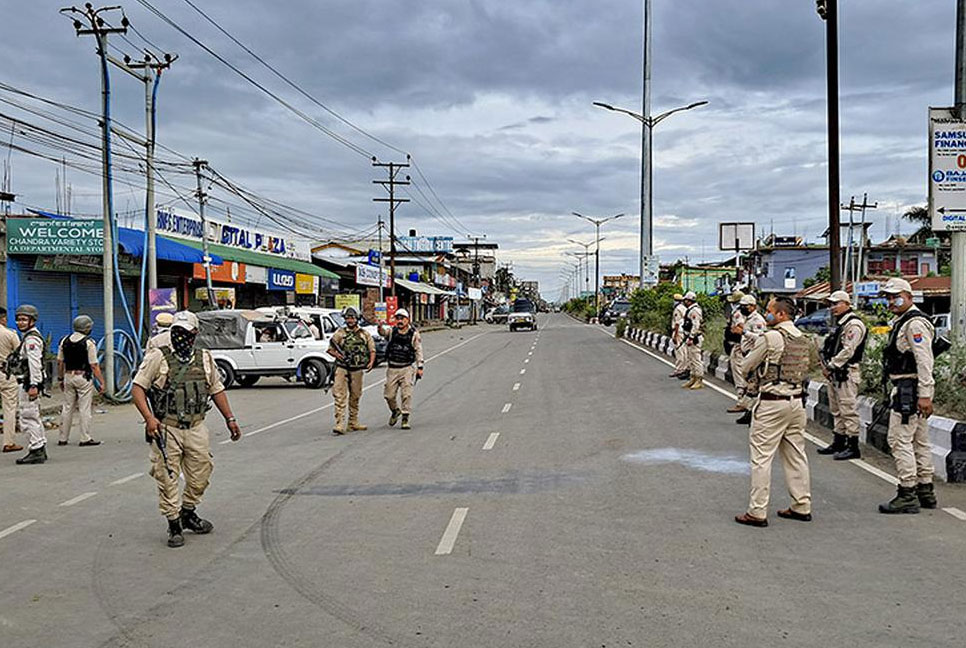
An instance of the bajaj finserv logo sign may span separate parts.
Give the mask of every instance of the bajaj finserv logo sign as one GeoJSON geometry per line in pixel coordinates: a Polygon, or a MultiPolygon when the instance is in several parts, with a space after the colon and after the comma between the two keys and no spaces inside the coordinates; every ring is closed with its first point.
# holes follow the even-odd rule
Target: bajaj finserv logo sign
{"type": "Polygon", "coordinates": [[[99,255],[103,253],[103,221],[99,220],[22,219],[11,218],[7,220],[7,245],[9,254],[68,255],[99,255]]]}
{"type": "Polygon", "coordinates": [[[295,274],[292,272],[270,268],[268,271],[268,289],[272,290],[291,291],[295,289],[296,283],[295,274]]]}

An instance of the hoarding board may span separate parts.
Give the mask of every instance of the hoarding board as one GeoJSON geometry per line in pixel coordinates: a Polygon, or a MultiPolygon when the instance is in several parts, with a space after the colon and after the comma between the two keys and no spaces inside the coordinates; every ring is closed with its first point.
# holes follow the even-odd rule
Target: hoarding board
{"type": "Polygon", "coordinates": [[[957,119],[951,108],[929,108],[929,161],[928,202],[933,231],[966,231],[966,122],[957,119]]]}

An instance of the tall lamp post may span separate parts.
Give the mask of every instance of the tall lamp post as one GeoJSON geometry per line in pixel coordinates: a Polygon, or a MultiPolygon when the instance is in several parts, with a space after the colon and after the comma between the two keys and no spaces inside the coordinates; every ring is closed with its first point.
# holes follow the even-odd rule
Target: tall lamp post
{"type": "MultiPolygon", "coordinates": [[[[590,254],[589,249],[591,246],[596,245],[594,241],[586,243],[572,239],[568,239],[568,241],[577,245],[584,247],[585,269],[585,286],[589,293],[589,266],[588,268],[590,254]]],[[[595,249],[595,255],[599,260],[599,249],[595,249]]],[[[606,237],[600,237],[601,241],[606,240],[606,237]]],[[[599,247],[599,240],[597,243],[599,247]]]]}
{"type": "Polygon", "coordinates": [[[827,98],[828,159],[829,229],[829,251],[830,291],[839,290],[841,279],[840,220],[840,164],[839,117],[838,58],[838,15],[837,0],[816,0],[816,10],[821,19],[826,23],[827,98]]]}
{"type": "Polygon", "coordinates": [[[600,233],[600,226],[607,222],[624,216],[625,214],[621,213],[608,217],[597,219],[586,216],[577,212],[572,212],[572,214],[595,225],[596,256],[595,271],[595,315],[600,311],[599,296],[599,285],[600,281],[599,272],[599,245],[601,240],[600,233]]]}
{"type": "MultiPolygon", "coordinates": [[[[640,247],[640,273],[642,285],[655,285],[658,277],[650,275],[650,266],[649,261],[653,255],[653,192],[652,188],[653,172],[652,132],[656,125],[674,113],[690,110],[709,103],[708,101],[698,101],[685,106],[678,107],[653,116],[640,114],[636,112],[601,102],[593,102],[594,105],[607,110],[626,114],[641,122],[643,130],[642,149],[642,161],[640,247]]],[[[649,102],[645,101],[645,106],[649,109],[649,102]]]]}

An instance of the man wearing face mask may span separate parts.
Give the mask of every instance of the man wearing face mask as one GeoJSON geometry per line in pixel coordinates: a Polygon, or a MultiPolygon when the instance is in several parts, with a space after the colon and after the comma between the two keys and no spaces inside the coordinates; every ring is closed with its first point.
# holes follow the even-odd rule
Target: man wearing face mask
{"type": "Polygon", "coordinates": [[[375,363],[376,350],[374,341],[369,333],[360,327],[358,322],[359,312],[353,307],[347,307],[342,314],[346,324],[332,335],[327,353],[336,359],[336,365],[333,388],[335,422],[332,433],[337,436],[344,435],[347,429],[345,421],[346,407],[348,403],[348,431],[362,431],[368,428],[358,421],[359,403],[363,388],[363,373],[371,370],[375,363]]]}
{"type": "Polygon", "coordinates": [[[766,528],[772,464],[776,452],[780,455],[787,486],[792,502],[790,508],[778,511],[778,517],[806,522],[811,520],[810,478],[804,438],[806,416],[802,399],[804,384],[808,374],[810,350],[807,338],[792,324],[797,309],[790,299],[778,296],[769,302],[765,318],[768,328],[743,360],[743,368],[746,373],[757,372],[760,380],[759,399],[753,410],[753,418],[749,437],[751,472],[750,501],[748,511],[734,518],[739,524],[766,528]]]}
{"type": "Polygon", "coordinates": [[[932,323],[913,303],[911,285],[904,279],[892,278],[879,291],[888,299],[888,308],[895,316],[891,323],[891,330],[883,356],[883,377],[891,382],[891,408],[887,440],[894,458],[899,481],[896,497],[887,503],[879,505],[879,512],[887,514],[918,513],[921,508],[934,509],[938,506],[934,490],[932,450],[928,429],[928,419],[933,411],[934,380],[933,375],[934,356],[932,346],[935,333],[932,323]]]}
{"type": "Polygon", "coordinates": [[[241,438],[241,431],[232,411],[216,366],[209,351],[194,347],[199,325],[197,315],[182,310],[174,315],[170,331],[170,345],[148,350],[133,381],[132,398],[146,425],[146,440],[152,443],[150,473],[157,482],[161,512],[168,521],[168,546],[174,548],[184,545],[183,529],[187,529],[197,534],[207,534],[213,530],[212,523],[199,517],[196,508],[208,486],[213,467],[208,430],[204,423],[210,397],[224,418],[233,442],[241,438]],[[179,493],[179,473],[184,473],[184,491],[179,493]],[[166,448],[167,462],[159,448],[160,444],[166,448]]]}
{"type": "Polygon", "coordinates": [[[739,303],[741,311],[745,319],[744,323],[740,326],[741,339],[738,345],[737,366],[732,364],[732,371],[737,391],[738,399],[734,407],[727,411],[735,413],[743,411],[743,415],[736,423],[747,424],[751,422],[751,406],[758,393],[757,380],[750,382],[742,365],[745,356],[750,352],[758,338],[764,333],[767,327],[764,318],[758,310],[756,298],[749,294],[742,297],[739,303]]]}
{"type": "MultiPolygon", "coordinates": [[[[729,363],[733,375],[735,375],[740,355],[739,344],[745,316],[740,307],[740,301],[744,296],[744,292],[735,289],[727,298],[731,310],[724,332],[724,346],[725,354],[729,356],[729,363]]],[[[726,411],[730,412],[740,412],[736,405],[726,411]]]]}
{"type": "Polygon", "coordinates": [[[687,389],[703,389],[703,375],[704,371],[701,345],[703,341],[703,312],[697,301],[696,293],[689,291],[684,296],[684,303],[686,307],[685,316],[682,326],[682,330],[684,334],[684,344],[687,351],[688,367],[690,374],[690,379],[681,387],[687,389]]]}
{"type": "Polygon", "coordinates": [[[857,398],[861,377],[860,365],[864,352],[867,336],[867,326],[851,307],[851,298],[847,292],[840,290],[832,293],[828,299],[830,311],[836,319],[836,325],[826,338],[821,354],[823,365],[823,374],[829,382],[829,406],[834,423],[832,444],[818,450],[818,454],[827,455],[832,454],[835,460],[860,459],[859,440],[860,417],[858,411],[857,398]]]}
{"type": "Polygon", "coordinates": [[[675,360],[675,371],[668,376],[672,378],[685,379],[689,377],[687,349],[682,328],[687,308],[683,302],[684,296],[676,292],[673,296],[675,305],[672,311],[671,323],[672,337],[672,341],[675,346],[674,352],[675,360]]]}
{"type": "Polygon", "coordinates": [[[387,369],[384,396],[391,413],[389,421],[390,427],[394,426],[401,416],[401,429],[410,429],[410,418],[413,389],[415,381],[422,378],[424,365],[421,337],[418,331],[411,326],[409,312],[405,309],[398,309],[394,316],[396,323],[395,327],[387,327],[380,325],[379,330],[381,336],[389,338],[386,350],[387,369]],[[401,392],[401,405],[397,399],[397,392],[401,392]]]}

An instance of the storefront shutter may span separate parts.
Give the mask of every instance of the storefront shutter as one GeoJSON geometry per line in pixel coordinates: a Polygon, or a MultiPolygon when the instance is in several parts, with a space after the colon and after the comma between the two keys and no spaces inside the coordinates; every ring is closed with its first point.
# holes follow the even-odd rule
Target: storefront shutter
{"type": "MultiPolygon", "coordinates": [[[[72,319],[68,275],[57,273],[40,272],[31,270],[22,270],[20,276],[20,285],[19,289],[21,301],[36,306],[40,315],[38,327],[45,337],[49,337],[51,345],[51,352],[55,353],[60,339],[71,332],[72,319]]],[[[13,317],[9,319],[13,324],[13,317]]]]}

